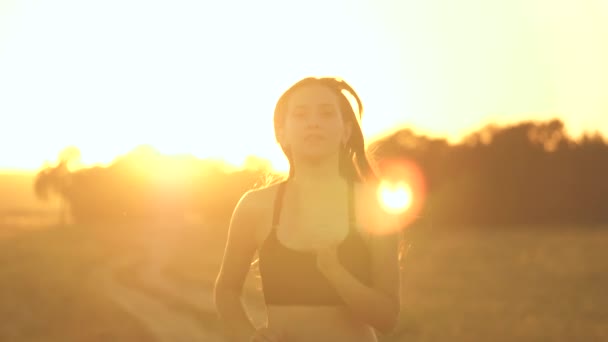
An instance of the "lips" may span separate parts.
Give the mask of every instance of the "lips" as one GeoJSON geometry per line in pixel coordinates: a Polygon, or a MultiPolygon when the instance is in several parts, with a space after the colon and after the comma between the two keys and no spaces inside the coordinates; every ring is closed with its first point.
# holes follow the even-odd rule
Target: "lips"
{"type": "Polygon", "coordinates": [[[304,139],[308,141],[309,140],[313,141],[325,139],[325,136],[321,134],[309,134],[305,136],[304,139]]]}

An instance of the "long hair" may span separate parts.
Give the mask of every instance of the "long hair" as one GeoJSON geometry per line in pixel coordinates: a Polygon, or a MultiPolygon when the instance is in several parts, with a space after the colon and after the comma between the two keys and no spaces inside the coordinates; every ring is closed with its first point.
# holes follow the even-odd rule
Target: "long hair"
{"type": "MultiPolygon", "coordinates": [[[[345,145],[340,152],[340,172],[343,177],[350,180],[377,183],[378,178],[367,157],[364,139],[360,122],[363,115],[363,106],[360,98],[354,89],[342,79],[331,77],[307,77],[295,83],[282,94],[276,104],[273,117],[275,137],[287,159],[290,165],[288,178],[294,176],[296,171],[291,153],[288,147],[280,144],[278,132],[283,126],[287,115],[289,98],[299,88],[310,85],[322,85],[333,91],[337,98],[340,110],[346,123],[351,123],[352,127],[351,135],[345,145]],[[349,98],[349,94],[356,103],[356,112],[349,98]]],[[[411,246],[403,238],[403,234],[399,234],[399,252],[400,270],[403,265],[401,264],[411,246]]],[[[271,177],[266,180],[265,186],[283,181],[283,177],[271,177]]],[[[250,264],[255,268],[256,278],[260,279],[259,268],[259,256],[250,264]]]]}
{"type": "MultiPolygon", "coordinates": [[[[278,130],[282,128],[284,124],[288,108],[289,99],[294,91],[304,86],[313,85],[320,85],[329,88],[337,96],[339,108],[346,123],[351,123],[352,127],[352,132],[346,144],[341,148],[340,155],[340,172],[342,176],[348,179],[362,181],[376,181],[376,176],[367,157],[365,149],[365,144],[360,122],[363,112],[363,108],[362,103],[358,95],[350,85],[341,79],[332,77],[307,77],[294,84],[281,95],[275,107],[274,116],[274,125],[275,137],[278,142],[278,130]],[[349,95],[353,98],[357,106],[356,113],[348,97],[349,95]]],[[[289,177],[293,177],[296,172],[291,152],[287,147],[280,144],[282,150],[289,162],[289,177]]]]}

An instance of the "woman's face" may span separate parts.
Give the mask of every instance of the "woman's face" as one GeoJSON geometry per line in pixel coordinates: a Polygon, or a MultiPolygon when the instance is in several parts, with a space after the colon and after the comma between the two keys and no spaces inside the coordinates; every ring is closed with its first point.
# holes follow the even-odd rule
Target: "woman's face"
{"type": "Polygon", "coordinates": [[[307,85],[295,90],[288,99],[286,117],[280,135],[280,141],[284,146],[288,146],[295,157],[318,160],[332,155],[338,152],[340,147],[349,138],[351,126],[346,124],[339,107],[337,95],[329,88],[321,85],[307,85]]]}

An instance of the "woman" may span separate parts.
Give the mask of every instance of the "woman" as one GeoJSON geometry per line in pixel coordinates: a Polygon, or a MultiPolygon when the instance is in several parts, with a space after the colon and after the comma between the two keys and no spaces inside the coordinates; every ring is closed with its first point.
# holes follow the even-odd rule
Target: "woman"
{"type": "Polygon", "coordinates": [[[364,140],[359,122],[362,111],[361,102],[354,90],[341,79],[310,77],[297,82],[282,95],[275,108],[274,119],[275,135],[290,164],[290,173],[286,181],[246,193],[236,206],[230,225],[224,257],[215,288],[215,300],[220,319],[227,327],[232,338],[237,341],[336,341],[369,342],[378,341],[375,332],[388,333],[395,327],[400,309],[398,247],[398,233],[373,233],[380,231],[397,231],[386,226],[398,224],[399,219],[382,211],[376,195],[376,180],[365,155],[364,140]],[[259,254],[259,266],[267,312],[267,324],[263,327],[254,327],[242,306],[241,291],[253,257],[257,250],[259,254]],[[357,108],[353,108],[348,98],[353,99],[357,108]]]}

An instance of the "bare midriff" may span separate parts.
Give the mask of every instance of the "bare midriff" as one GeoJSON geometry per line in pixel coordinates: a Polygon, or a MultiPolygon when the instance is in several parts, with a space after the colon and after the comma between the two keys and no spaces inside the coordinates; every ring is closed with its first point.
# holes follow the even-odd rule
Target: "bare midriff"
{"type": "Polygon", "coordinates": [[[374,329],[368,325],[358,321],[352,316],[344,306],[302,306],[292,305],[286,306],[270,305],[267,308],[268,320],[268,328],[283,332],[285,338],[285,342],[306,342],[310,341],[325,342],[343,341],[360,342],[378,342],[374,329]]]}

